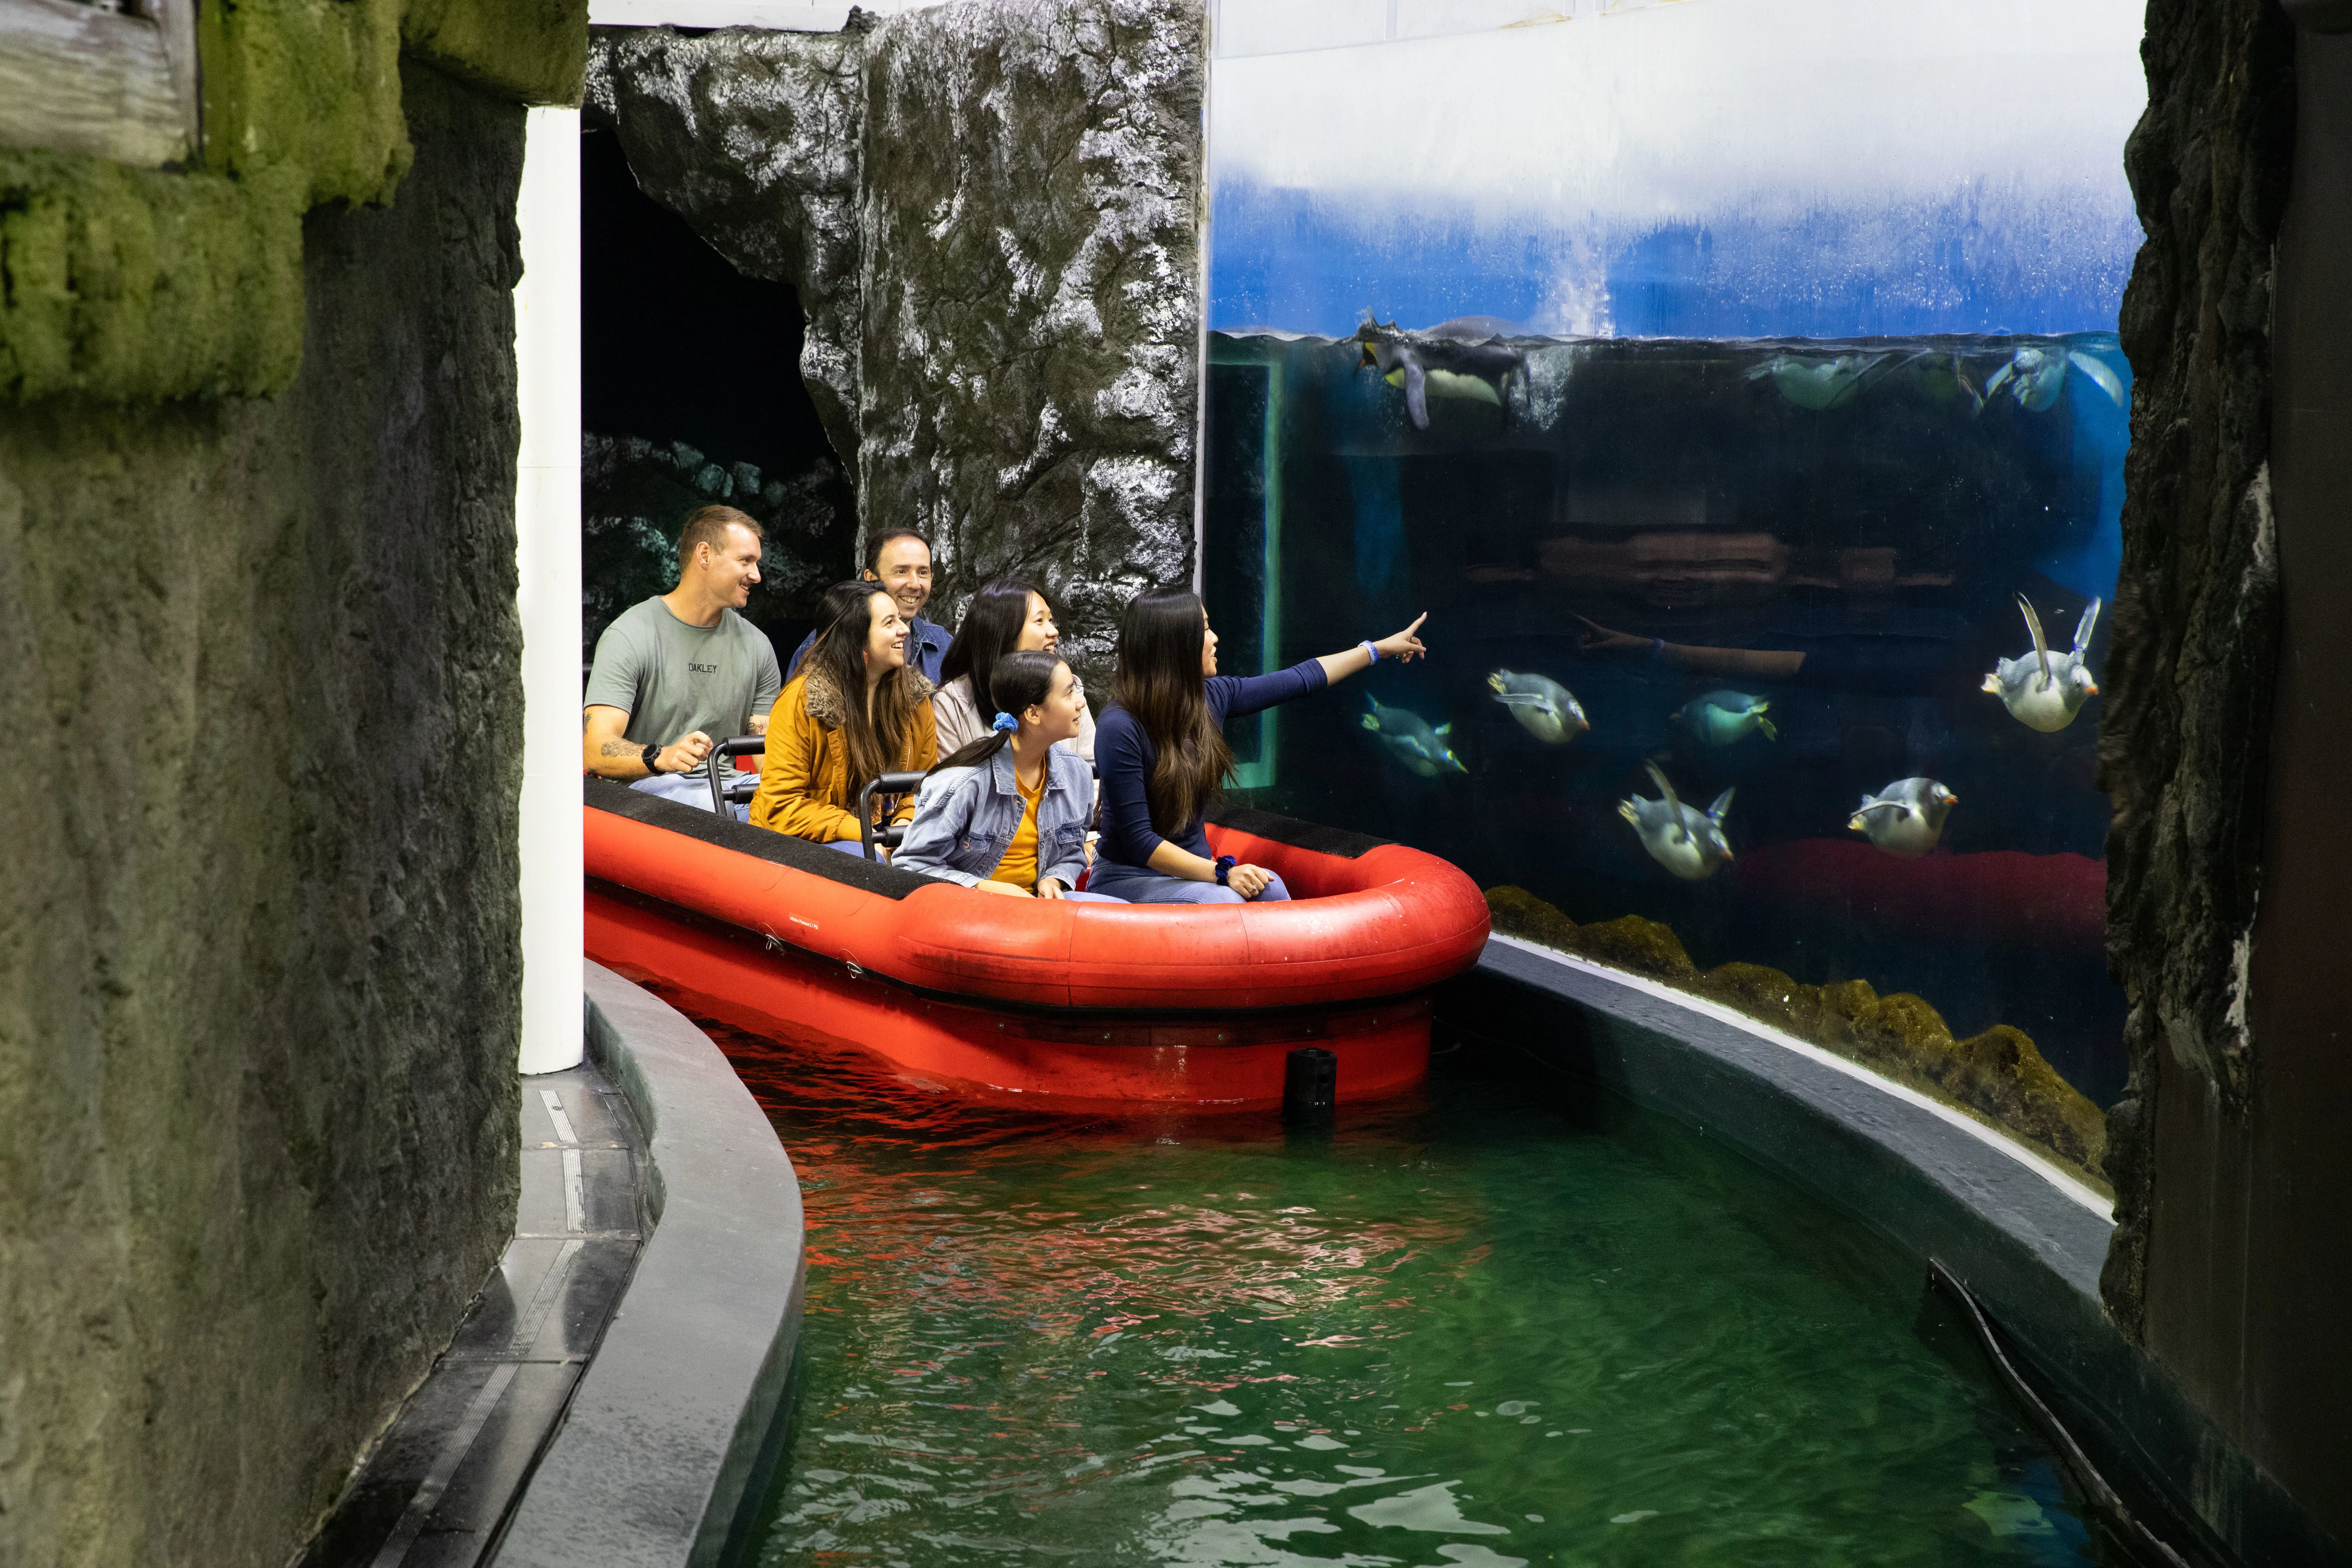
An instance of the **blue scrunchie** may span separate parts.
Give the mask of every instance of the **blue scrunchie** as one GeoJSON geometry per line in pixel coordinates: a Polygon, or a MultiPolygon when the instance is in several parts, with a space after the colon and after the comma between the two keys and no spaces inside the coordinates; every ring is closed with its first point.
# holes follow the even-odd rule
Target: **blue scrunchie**
{"type": "Polygon", "coordinates": [[[1018,729],[1018,719],[1007,712],[1000,711],[995,716],[992,724],[992,730],[998,731],[1011,731],[1018,729]]]}

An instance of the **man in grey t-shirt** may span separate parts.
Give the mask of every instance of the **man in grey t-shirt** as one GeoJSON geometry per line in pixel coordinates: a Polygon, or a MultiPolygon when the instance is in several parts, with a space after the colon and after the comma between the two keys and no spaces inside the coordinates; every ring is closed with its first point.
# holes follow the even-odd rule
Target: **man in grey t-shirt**
{"type": "Polygon", "coordinates": [[[772,643],[739,614],[757,581],[764,538],[757,521],[730,507],[701,508],[688,519],[679,539],[680,582],[670,593],[638,604],[616,618],[600,637],[584,695],[583,762],[587,771],[673,800],[709,809],[708,770],[717,739],[741,733],[762,734],[782,682],[772,643]]]}

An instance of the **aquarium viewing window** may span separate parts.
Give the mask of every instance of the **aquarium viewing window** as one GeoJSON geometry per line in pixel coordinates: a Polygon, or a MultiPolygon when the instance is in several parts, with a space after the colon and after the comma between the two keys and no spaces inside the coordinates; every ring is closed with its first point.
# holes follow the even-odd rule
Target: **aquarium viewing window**
{"type": "Polygon", "coordinates": [[[1499,929],[1699,991],[1963,1106],[2097,1181],[2106,1106],[2123,1089],[2122,997],[2104,971],[2105,801],[2094,769],[2108,603],[2115,589],[2130,372],[2114,336],[2122,289],[2139,240],[2121,149],[2144,103],[2138,7],[2123,0],[1958,5],[1918,0],[1683,0],[1672,5],[1301,6],[1272,33],[1226,3],[1214,30],[1202,580],[1232,670],[1271,669],[1429,612],[1427,663],[1374,671],[1348,699],[1236,724],[1237,785],[1256,802],[1444,854],[1487,887],[1499,929]]]}

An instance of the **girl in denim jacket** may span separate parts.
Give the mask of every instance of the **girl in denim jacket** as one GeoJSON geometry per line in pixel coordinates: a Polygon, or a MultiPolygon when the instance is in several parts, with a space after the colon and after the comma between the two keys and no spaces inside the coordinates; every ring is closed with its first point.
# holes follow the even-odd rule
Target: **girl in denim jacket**
{"type": "Polygon", "coordinates": [[[991,733],[957,750],[933,768],[919,791],[913,819],[892,862],[899,868],[999,895],[1117,902],[1121,900],[1072,890],[1086,866],[1085,838],[1094,803],[1094,778],[1088,763],[1055,743],[1076,736],[1085,701],[1070,668],[1051,651],[1024,650],[1004,654],[989,671],[989,689],[1000,704],[991,733]]]}

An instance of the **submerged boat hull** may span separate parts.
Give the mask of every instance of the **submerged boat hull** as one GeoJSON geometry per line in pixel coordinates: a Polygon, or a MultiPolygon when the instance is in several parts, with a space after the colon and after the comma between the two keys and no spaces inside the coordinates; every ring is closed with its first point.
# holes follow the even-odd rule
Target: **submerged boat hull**
{"type": "Polygon", "coordinates": [[[1459,871],[1425,855],[1255,814],[1211,829],[1224,849],[1276,868],[1302,899],[1290,906],[1176,907],[1034,903],[994,899],[838,856],[620,789],[599,797],[592,782],[587,814],[586,952],[630,978],[654,983],[692,1011],[772,1038],[848,1044],[878,1058],[907,1079],[980,1101],[1082,1111],[1244,1111],[1280,1105],[1287,1052],[1311,1045],[1334,1053],[1341,1101],[1372,1100],[1412,1087],[1425,1078],[1429,1050],[1428,986],[1473,963],[1486,936],[1485,900],[1459,871]],[[1284,844],[1268,833],[1325,845],[1284,844]]]}

